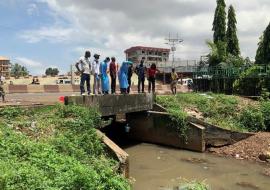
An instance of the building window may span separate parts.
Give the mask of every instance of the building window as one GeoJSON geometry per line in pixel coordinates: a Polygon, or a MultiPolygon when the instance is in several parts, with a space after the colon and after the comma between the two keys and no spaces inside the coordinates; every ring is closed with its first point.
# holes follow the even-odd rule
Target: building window
{"type": "Polygon", "coordinates": [[[145,54],[145,51],[142,51],[142,54],[145,54]]]}

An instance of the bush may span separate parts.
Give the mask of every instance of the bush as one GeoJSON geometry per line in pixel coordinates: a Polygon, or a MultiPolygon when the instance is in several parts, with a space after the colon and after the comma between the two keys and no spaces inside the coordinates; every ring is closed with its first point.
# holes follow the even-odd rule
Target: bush
{"type": "Polygon", "coordinates": [[[6,119],[13,119],[17,117],[22,114],[22,109],[19,107],[5,107],[1,109],[0,110],[0,117],[4,117],[6,119]]]}
{"type": "Polygon", "coordinates": [[[242,112],[240,115],[239,121],[244,127],[250,131],[256,132],[260,131],[264,131],[266,128],[264,122],[264,118],[263,114],[260,110],[259,108],[249,106],[243,111],[242,112]]]}
{"type": "MultiPolygon", "coordinates": [[[[35,189],[45,190],[50,189],[86,189],[101,190],[106,189],[123,190],[130,189],[129,183],[115,171],[117,162],[108,157],[104,150],[104,147],[94,128],[101,126],[101,121],[99,115],[95,110],[76,106],[61,106],[60,105],[47,109],[40,109],[28,111],[22,109],[20,113],[22,117],[17,119],[22,121],[22,124],[26,120],[36,121],[35,126],[23,125],[18,128],[18,121],[11,120],[7,122],[3,121],[1,117],[7,118],[19,115],[13,109],[1,113],[0,119],[0,172],[0,190],[35,189]],[[36,133],[28,133],[28,130],[39,130],[47,127],[51,131],[45,136],[48,138],[37,138],[36,133]]],[[[42,133],[47,131],[45,128],[42,133]]]]}
{"type": "Polygon", "coordinates": [[[267,131],[270,131],[270,101],[263,101],[261,104],[261,111],[263,115],[265,127],[267,131]]]}
{"type": "Polygon", "coordinates": [[[183,184],[185,185],[181,185],[180,188],[182,190],[210,190],[210,187],[203,182],[193,181],[189,181],[191,182],[187,182],[183,184]]]}

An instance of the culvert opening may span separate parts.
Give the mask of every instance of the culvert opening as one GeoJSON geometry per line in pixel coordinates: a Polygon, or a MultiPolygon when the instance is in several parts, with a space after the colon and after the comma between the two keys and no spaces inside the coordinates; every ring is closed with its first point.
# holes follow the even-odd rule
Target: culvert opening
{"type": "Polygon", "coordinates": [[[116,144],[120,147],[124,149],[129,147],[134,146],[141,143],[141,142],[135,140],[128,137],[129,130],[128,123],[122,122],[113,121],[111,124],[101,129],[102,132],[116,144]]]}

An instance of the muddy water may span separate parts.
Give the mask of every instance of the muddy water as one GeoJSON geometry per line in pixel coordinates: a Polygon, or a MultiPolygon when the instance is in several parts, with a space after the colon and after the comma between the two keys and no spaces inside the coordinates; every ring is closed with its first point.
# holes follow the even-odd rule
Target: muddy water
{"type": "Polygon", "coordinates": [[[212,190],[247,190],[251,189],[270,190],[270,177],[267,177],[261,174],[265,165],[261,165],[256,163],[225,158],[221,158],[213,155],[204,153],[205,154],[173,149],[156,145],[144,144],[139,144],[125,149],[125,150],[130,156],[130,176],[136,179],[136,181],[133,186],[133,190],[157,190],[172,189],[180,184],[183,178],[189,180],[205,180],[207,184],[209,184],[212,190]]]}

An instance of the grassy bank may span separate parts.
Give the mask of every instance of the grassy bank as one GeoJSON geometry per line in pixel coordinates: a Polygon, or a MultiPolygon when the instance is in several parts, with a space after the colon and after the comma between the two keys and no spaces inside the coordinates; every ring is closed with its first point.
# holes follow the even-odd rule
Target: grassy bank
{"type": "Polygon", "coordinates": [[[97,136],[94,128],[101,127],[101,122],[99,114],[94,110],[73,106],[64,106],[59,105],[49,107],[34,109],[7,108],[0,110],[0,188],[4,190],[49,189],[53,190],[62,189],[92,189],[96,190],[113,189],[117,190],[130,189],[129,183],[121,176],[116,172],[117,162],[109,157],[104,150],[104,146],[101,141],[97,136]]]}
{"type": "Polygon", "coordinates": [[[263,101],[257,102],[235,96],[230,96],[219,94],[215,94],[209,93],[207,94],[189,93],[184,94],[182,93],[175,96],[157,96],[157,102],[163,106],[168,109],[169,112],[178,112],[181,119],[185,113],[195,114],[197,116],[212,124],[220,126],[220,127],[237,131],[261,131],[270,130],[270,101],[263,101]]]}

